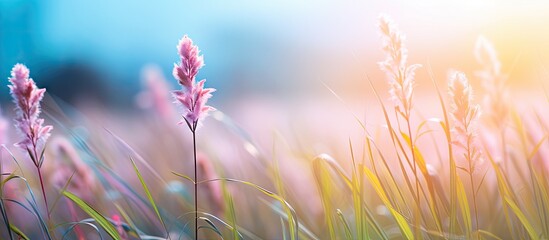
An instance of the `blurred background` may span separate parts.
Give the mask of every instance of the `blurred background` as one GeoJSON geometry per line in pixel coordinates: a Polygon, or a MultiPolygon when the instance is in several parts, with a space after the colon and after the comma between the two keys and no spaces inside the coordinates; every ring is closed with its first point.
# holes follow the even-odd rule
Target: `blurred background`
{"type": "MultiPolygon", "coordinates": [[[[237,99],[253,95],[291,102],[300,97],[329,96],[324,83],[343,95],[364,94],[367,89],[365,73],[375,82],[387,82],[375,63],[385,58],[380,50],[381,42],[375,25],[380,12],[390,15],[407,37],[411,63],[430,65],[437,77],[445,78],[448,68],[457,68],[471,74],[477,67],[472,51],[477,36],[482,34],[493,42],[501,58],[504,72],[512,72],[511,84],[539,83],[541,67],[549,54],[549,33],[545,31],[549,16],[549,4],[542,1],[408,1],[301,1],[282,0],[272,3],[244,0],[217,3],[193,1],[174,1],[45,0],[1,0],[0,5],[0,75],[7,79],[11,67],[18,62],[29,65],[32,76],[39,86],[47,88],[49,93],[73,104],[90,101],[112,108],[134,108],[134,96],[141,88],[141,69],[148,64],[158,64],[174,90],[175,82],[171,76],[171,67],[178,60],[175,45],[184,34],[188,34],[200,48],[205,57],[206,65],[198,76],[209,79],[207,85],[219,89],[211,103],[219,107],[230,107],[229,99],[237,99]]],[[[418,86],[431,85],[426,69],[419,71],[418,86]]],[[[0,94],[2,102],[9,101],[7,86],[0,94]]]]}
{"type": "MultiPolygon", "coordinates": [[[[351,165],[349,145],[364,143],[364,133],[356,120],[364,120],[382,149],[393,149],[389,137],[382,134],[384,121],[380,106],[368,83],[369,77],[385,104],[390,107],[387,78],[376,64],[385,59],[377,26],[378,15],[388,14],[406,36],[410,64],[423,64],[416,74],[415,103],[413,124],[432,117],[442,117],[429,71],[444,92],[446,88],[448,70],[453,69],[464,71],[470,79],[480,104],[484,93],[475,72],[480,69],[473,52],[478,36],[483,35],[493,43],[512,92],[509,98],[521,111],[531,110],[531,101],[542,107],[541,114],[548,111],[544,90],[549,72],[549,3],[541,1],[464,1],[406,0],[370,1],[279,0],[274,2],[245,0],[211,2],[207,1],[83,0],[0,0],[0,80],[0,107],[5,115],[13,114],[7,79],[14,63],[23,63],[31,69],[31,76],[48,94],[43,105],[45,122],[54,126],[54,137],[79,137],[91,145],[101,161],[108,162],[121,177],[138,184],[127,156],[142,155],[144,163],[151,163],[166,179],[182,185],[170,172],[190,173],[191,136],[185,127],[175,125],[181,118],[170,100],[169,91],[180,88],[171,74],[174,62],[179,61],[175,44],[187,33],[204,55],[205,65],[197,76],[207,79],[206,86],[217,89],[209,104],[220,110],[207,119],[200,133],[198,148],[230,177],[249,180],[271,189],[266,167],[279,157],[284,180],[289,183],[290,199],[317,199],[309,201],[297,201],[305,213],[310,211],[310,226],[320,226],[321,204],[319,199],[309,197],[316,193],[310,163],[317,154],[328,153],[349,170],[351,165]]],[[[436,142],[426,141],[419,144],[426,156],[434,156],[436,142]]],[[[248,218],[238,211],[246,226],[257,224],[256,211],[250,211],[248,218]]],[[[19,138],[13,128],[9,128],[9,146],[19,138]]],[[[54,160],[48,160],[49,168],[55,173],[54,160]]]]}

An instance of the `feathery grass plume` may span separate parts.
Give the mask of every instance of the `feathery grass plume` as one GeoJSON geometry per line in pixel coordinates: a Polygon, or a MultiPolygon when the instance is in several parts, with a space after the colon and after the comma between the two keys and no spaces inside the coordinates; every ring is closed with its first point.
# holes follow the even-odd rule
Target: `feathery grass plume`
{"type": "MultiPolygon", "coordinates": [[[[386,60],[379,63],[381,70],[385,72],[389,79],[389,83],[390,87],[389,92],[395,105],[395,113],[402,116],[406,122],[407,130],[407,136],[410,149],[410,153],[413,163],[408,163],[413,172],[415,183],[415,203],[417,204],[414,210],[414,224],[420,225],[421,219],[420,180],[418,176],[418,162],[416,158],[416,147],[414,141],[416,137],[412,135],[411,118],[411,111],[413,104],[413,93],[415,72],[421,65],[419,64],[407,65],[407,50],[404,44],[405,37],[400,33],[393,22],[386,15],[380,15],[379,20],[378,27],[380,31],[383,42],[383,50],[386,54],[386,60]]],[[[415,228],[414,234],[416,238],[421,238],[421,233],[419,228],[415,228]]]]}
{"type": "Polygon", "coordinates": [[[199,50],[197,46],[193,44],[192,40],[185,35],[179,42],[177,47],[181,60],[180,64],[174,64],[173,74],[183,88],[182,90],[174,91],[173,94],[175,101],[183,106],[184,110],[183,118],[192,133],[193,143],[194,176],[193,181],[194,181],[195,239],[198,240],[198,206],[197,169],[196,131],[200,121],[206,116],[208,112],[214,110],[214,108],[206,105],[208,99],[213,95],[210,94],[216,90],[212,88],[204,88],[204,84],[206,80],[202,80],[197,83],[195,79],[200,68],[204,65],[203,56],[199,55],[199,50]]]}
{"type": "Polygon", "coordinates": [[[16,107],[17,116],[15,119],[16,123],[15,126],[23,136],[23,140],[15,145],[28,152],[36,167],[40,167],[42,160],[38,153],[42,152],[45,143],[50,135],[50,131],[52,130],[52,126],[43,126],[44,119],[39,118],[40,110],[40,103],[46,90],[44,89],[38,89],[34,81],[29,76],[30,70],[22,64],[16,64],[13,68],[9,80],[12,85],[8,85],[11,94],[16,107]]]}
{"type": "Polygon", "coordinates": [[[479,36],[475,45],[474,54],[477,61],[483,69],[475,73],[482,81],[482,85],[486,93],[486,96],[484,100],[485,108],[490,111],[488,113],[498,127],[506,118],[508,114],[508,105],[505,103],[508,96],[508,91],[506,83],[507,76],[501,73],[501,64],[497,56],[496,50],[491,42],[483,36],[479,36]]]}
{"type": "Polygon", "coordinates": [[[12,85],[8,85],[11,95],[16,106],[17,115],[15,119],[15,125],[18,130],[23,136],[23,140],[15,144],[27,152],[37,169],[40,181],[42,191],[47,210],[48,208],[47,199],[44,187],[42,174],[40,170],[43,162],[43,151],[47,140],[53,127],[51,126],[43,126],[44,120],[39,118],[40,110],[40,103],[46,90],[37,88],[35,83],[29,76],[30,72],[28,68],[22,64],[18,63],[13,67],[9,81],[12,85]]]}
{"type": "Polygon", "coordinates": [[[206,116],[208,112],[214,110],[214,108],[206,105],[207,101],[211,96],[215,89],[211,88],[204,88],[204,84],[206,80],[202,80],[197,83],[195,79],[198,72],[201,67],[204,66],[203,56],[199,54],[199,50],[197,46],[193,44],[192,40],[185,35],[180,41],[177,47],[181,60],[180,64],[174,64],[173,74],[183,88],[182,90],[174,91],[173,95],[176,100],[176,102],[182,105],[185,112],[183,116],[184,120],[192,131],[195,131],[200,120],[206,116]]]}
{"type": "Polygon", "coordinates": [[[467,149],[469,145],[476,148],[478,147],[475,142],[477,123],[477,121],[480,115],[480,106],[473,102],[474,99],[472,87],[469,83],[467,78],[463,72],[455,72],[450,73],[449,92],[451,99],[451,115],[454,124],[452,130],[454,133],[455,144],[460,147],[467,149]]]}
{"type": "Polygon", "coordinates": [[[95,177],[92,170],[85,164],[72,144],[65,138],[60,137],[52,139],[50,149],[53,149],[53,158],[51,164],[47,164],[47,171],[51,173],[51,181],[56,188],[63,188],[70,178],[71,180],[70,184],[66,188],[74,193],[78,194],[78,196],[87,201],[91,201],[93,197],[93,191],[96,187],[95,177]]]}
{"type": "Polygon", "coordinates": [[[460,72],[455,72],[450,74],[449,92],[451,99],[451,111],[450,111],[453,122],[452,132],[455,145],[463,149],[469,153],[466,157],[473,165],[473,166],[481,161],[481,156],[480,147],[477,138],[477,124],[481,113],[479,105],[474,103],[473,90],[464,73],[460,72]]]}
{"type": "Polygon", "coordinates": [[[480,146],[477,139],[477,124],[480,114],[480,106],[474,103],[473,90],[464,73],[459,72],[450,73],[449,92],[451,99],[451,105],[450,114],[453,120],[452,130],[454,143],[461,151],[457,149],[458,154],[455,156],[464,156],[468,165],[467,169],[461,168],[468,173],[473,201],[475,218],[478,228],[478,213],[476,199],[477,186],[475,185],[473,176],[477,165],[482,162],[481,155],[480,146]]]}
{"type": "Polygon", "coordinates": [[[143,68],[142,73],[142,83],[145,89],[138,95],[136,99],[139,107],[146,109],[151,108],[158,113],[158,115],[164,119],[168,119],[172,117],[173,111],[173,106],[168,98],[169,89],[168,84],[161,71],[160,67],[153,65],[148,65],[143,68]]]}
{"type": "Polygon", "coordinates": [[[407,50],[405,47],[404,42],[405,38],[403,34],[399,32],[392,20],[387,15],[380,15],[378,26],[382,35],[383,45],[383,50],[386,54],[386,60],[378,63],[381,69],[388,75],[389,79],[390,91],[391,97],[395,104],[399,112],[403,114],[405,118],[409,118],[411,108],[412,108],[412,98],[413,93],[415,72],[417,68],[421,67],[420,63],[407,66],[407,50]]]}

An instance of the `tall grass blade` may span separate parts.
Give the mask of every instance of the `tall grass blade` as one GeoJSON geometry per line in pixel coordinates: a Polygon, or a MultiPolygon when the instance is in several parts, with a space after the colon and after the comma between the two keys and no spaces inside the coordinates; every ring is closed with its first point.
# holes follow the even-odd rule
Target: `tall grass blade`
{"type": "MultiPolygon", "coordinates": [[[[344,231],[345,233],[346,239],[352,240],[353,238],[349,225],[345,219],[341,210],[339,209],[337,209],[337,214],[339,218],[344,227],[344,231]]],[[[361,237],[359,236],[358,236],[356,237],[361,237]]]]}
{"type": "Polygon", "coordinates": [[[72,223],[66,223],[71,225],[62,235],[62,240],[66,239],[67,236],[79,225],[84,225],[89,226],[95,230],[101,240],[103,239],[103,237],[100,233],[100,232],[99,228],[95,225],[91,223],[92,222],[87,219],[81,221],[72,223]]]}
{"type": "MultiPolygon", "coordinates": [[[[328,170],[332,170],[347,187],[347,189],[351,192],[353,187],[351,179],[346,175],[343,169],[333,158],[326,154],[322,154],[313,159],[312,166],[318,188],[321,194],[321,198],[326,216],[325,217],[330,235],[334,235],[335,240],[335,226],[334,221],[336,220],[332,213],[334,209],[329,198],[333,193],[330,186],[335,180],[331,178],[328,170]]],[[[366,214],[368,224],[373,227],[374,230],[378,237],[382,239],[389,239],[389,237],[383,229],[380,223],[376,219],[376,218],[365,202],[361,205],[366,214]]]]}
{"type": "Polygon", "coordinates": [[[153,208],[159,220],[162,224],[165,230],[167,235],[169,235],[169,233],[164,221],[154,200],[147,185],[144,180],[135,163],[133,159],[133,158],[130,157],[131,162],[134,169],[142,186],[149,201],[149,202],[153,208]]]}
{"type": "Polygon", "coordinates": [[[464,186],[462,182],[460,177],[459,177],[455,180],[457,180],[456,184],[457,190],[457,198],[459,206],[460,206],[462,218],[464,222],[466,233],[466,237],[467,235],[470,240],[472,237],[472,223],[470,210],[468,201],[464,186]]]}
{"type": "MultiPolygon", "coordinates": [[[[288,220],[288,216],[286,214],[277,204],[273,204],[272,202],[267,201],[263,199],[259,199],[268,206],[276,213],[281,217],[281,220],[285,220],[286,221],[288,220]]],[[[310,239],[317,240],[321,239],[312,232],[312,231],[307,228],[302,224],[301,225],[300,223],[299,228],[300,233],[302,233],[310,239]]]]}
{"type": "Polygon", "coordinates": [[[430,64],[428,64],[428,73],[431,80],[436,90],[438,98],[444,118],[444,120],[439,123],[445,134],[448,152],[448,155],[450,170],[450,217],[449,215],[450,221],[449,232],[450,234],[455,233],[458,226],[457,215],[457,190],[457,168],[453,154],[453,147],[450,128],[450,122],[447,109],[440,90],[436,81],[433,73],[430,64]]]}
{"type": "Polygon", "coordinates": [[[102,215],[96,210],[87,203],[75,195],[70,192],[64,190],[63,195],[65,196],[75,203],[78,206],[85,212],[93,218],[104,229],[110,237],[116,240],[121,240],[121,238],[118,232],[110,222],[102,215]]]}
{"type": "Polygon", "coordinates": [[[524,228],[525,228],[531,239],[537,240],[541,238],[539,236],[538,234],[535,230],[531,223],[530,223],[528,219],[515,203],[510,199],[507,197],[505,197],[505,203],[510,207],[513,212],[517,217],[522,224],[524,228]]]}
{"type": "Polygon", "coordinates": [[[403,236],[407,239],[414,239],[414,235],[408,223],[404,217],[398,212],[394,209],[385,192],[379,180],[375,174],[368,169],[369,168],[364,167],[363,169],[368,179],[374,188],[380,198],[385,205],[393,216],[399,227],[403,236]]]}
{"type": "MultiPolygon", "coordinates": [[[[10,231],[12,231],[19,237],[18,239],[30,240],[30,238],[25,235],[22,231],[12,224],[10,224],[9,227],[10,231]]],[[[10,232],[10,238],[12,237],[10,232]]]]}
{"type": "Polygon", "coordinates": [[[234,202],[233,198],[231,194],[227,189],[225,181],[222,181],[223,198],[224,198],[226,204],[226,208],[230,210],[228,211],[229,219],[229,223],[232,228],[231,232],[234,240],[240,239],[241,237],[237,227],[236,212],[234,206],[234,202]]]}

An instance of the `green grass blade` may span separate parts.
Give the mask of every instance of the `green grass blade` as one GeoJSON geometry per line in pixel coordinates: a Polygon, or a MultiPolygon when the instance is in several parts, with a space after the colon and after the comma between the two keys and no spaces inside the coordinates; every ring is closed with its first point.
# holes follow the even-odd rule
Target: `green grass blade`
{"type": "Polygon", "coordinates": [[[464,186],[461,180],[461,178],[457,177],[456,181],[457,193],[457,200],[460,207],[466,231],[466,236],[468,236],[468,238],[472,238],[472,226],[471,215],[468,201],[464,186]]]}
{"type": "MultiPolygon", "coordinates": [[[[0,210],[4,224],[6,227],[10,240],[13,240],[13,237],[11,228],[7,226],[11,226],[5,207],[3,195],[3,192],[2,185],[0,185],[0,210]]],[[[0,172],[1,174],[1,169],[0,172]]],[[[1,162],[0,164],[1,166],[1,162]]]]}
{"type": "Polygon", "coordinates": [[[132,158],[130,158],[132,165],[146,194],[148,199],[156,214],[159,220],[164,228],[166,232],[166,234],[169,234],[164,221],[162,218],[158,208],[153,198],[147,185],[144,180],[135,163],[132,158]]]}
{"type": "Polygon", "coordinates": [[[72,201],[77,205],[85,212],[93,218],[100,224],[110,237],[116,240],[120,240],[121,238],[118,232],[110,222],[102,215],[96,210],[84,201],[75,195],[67,191],[63,191],[63,195],[70,199],[72,201]]]}
{"type": "Polygon", "coordinates": [[[25,235],[22,231],[12,224],[10,224],[9,227],[11,231],[18,235],[19,238],[17,239],[21,239],[30,240],[30,238],[25,235]]]}
{"type": "MultiPolygon", "coordinates": [[[[273,204],[273,203],[263,199],[260,199],[263,203],[267,205],[274,212],[280,216],[282,221],[287,221],[288,217],[284,211],[280,206],[273,204]]],[[[300,232],[304,234],[309,239],[315,240],[319,240],[320,238],[318,237],[310,230],[302,224],[300,224],[299,227],[300,232]]]]}
{"type": "Polygon", "coordinates": [[[368,169],[369,168],[364,167],[363,169],[368,179],[382,201],[386,206],[389,210],[395,219],[403,235],[408,239],[414,239],[413,233],[408,223],[404,217],[399,212],[394,209],[385,192],[379,180],[375,174],[368,169]]]}
{"type": "Polygon", "coordinates": [[[344,227],[346,239],[350,239],[349,240],[353,239],[350,227],[349,226],[349,225],[345,219],[341,210],[339,209],[337,209],[337,214],[344,227]]]}
{"type": "MultiPolygon", "coordinates": [[[[326,154],[321,154],[313,159],[312,163],[313,171],[319,192],[320,192],[327,226],[330,234],[330,239],[336,239],[335,234],[335,223],[334,225],[335,217],[331,215],[334,208],[332,204],[330,197],[333,193],[332,185],[336,179],[330,176],[330,170],[337,175],[346,188],[351,191],[353,187],[351,179],[346,175],[342,167],[330,156],[326,154]]],[[[362,207],[364,211],[367,223],[372,226],[375,232],[378,236],[378,238],[387,240],[389,238],[381,226],[381,225],[376,219],[374,215],[365,202],[363,202],[362,207]]]]}
{"type": "Polygon", "coordinates": [[[92,223],[86,220],[88,220],[89,219],[84,219],[84,220],[77,222],[68,223],[62,224],[60,225],[70,225],[70,227],[63,232],[61,239],[62,240],[66,239],[66,236],[75,230],[76,227],[80,225],[85,226],[87,226],[93,229],[98,235],[100,239],[101,240],[103,240],[103,237],[101,236],[99,228],[92,223]]]}
{"type": "Polygon", "coordinates": [[[204,221],[209,225],[211,230],[215,232],[222,240],[223,238],[223,236],[221,232],[217,227],[211,220],[206,217],[199,217],[199,220],[203,220],[204,221]]]}
{"type": "Polygon", "coordinates": [[[510,199],[507,197],[505,197],[505,201],[506,203],[511,209],[513,211],[528,233],[531,239],[540,239],[538,235],[531,224],[528,219],[515,203],[510,199]]]}
{"type": "Polygon", "coordinates": [[[353,205],[355,213],[354,216],[355,216],[356,236],[357,239],[364,239],[363,225],[364,226],[363,222],[362,199],[362,187],[361,182],[362,180],[357,173],[357,167],[353,151],[351,140],[349,138],[349,144],[352,161],[352,187],[351,191],[352,193],[353,205]]]}
{"type": "Polygon", "coordinates": [[[42,217],[34,194],[28,182],[25,178],[15,174],[11,173],[9,176],[2,181],[2,185],[5,185],[8,181],[13,180],[19,180],[23,181],[28,192],[30,196],[30,200],[27,196],[26,200],[29,207],[20,202],[14,200],[8,199],[3,199],[17,204],[25,209],[36,217],[41,227],[42,232],[47,239],[52,239],[51,234],[46,222],[42,217]]]}
{"type": "MultiPolygon", "coordinates": [[[[479,231],[480,235],[484,235],[491,238],[492,239],[501,240],[503,239],[494,234],[490,232],[482,230],[478,230],[478,233],[479,231]]],[[[483,238],[481,239],[485,239],[487,238],[483,238]]]]}
{"type": "Polygon", "coordinates": [[[237,183],[251,187],[257,190],[263,194],[269,197],[278,201],[282,204],[284,211],[288,217],[288,222],[290,229],[291,239],[299,239],[298,235],[300,227],[298,219],[295,211],[293,207],[283,198],[279,195],[260,186],[256,184],[247,181],[229,178],[219,178],[215,179],[211,179],[203,181],[196,183],[199,184],[209,182],[221,181],[228,182],[237,183]]]}
{"type": "Polygon", "coordinates": [[[243,184],[254,188],[259,191],[265,195],[270,197],[278,201],[282,204],[285,211],[288,217],[288,222],[290,234],[290,239],[294,240],[295,239],[299,239],[298,235],[299,229],[299,224],[297,218],[295,215],[295,210],[291,206],[285,199],[278,195],[260,186],[250,182],[234,179],[226,178],[222,180],[229,182],[234,182],[243,184]]]}
{"type": "Polygon", "coordinates": [[[280,220],[281,224],[281,230],[282,240],[287,240],[287,236],[286,238],[287,233],[285,225],[284,219],[281,218],[280,220]]]}
{"type": "Polygon", "coordinates": [[[323,165],[323,161],[321,161],[327,157],[322,155],[321,155],[316,157],[313,161],[312,166],[318,190],[319,190],[321,200],[324,212],[324,217],[326,225],[327,226],[330,239],[336,239],[336,231],[334,221],[332,201],[331,199],[332,185],[329,174],[327,170],[323,165]]]}
{"type": "Polygon", "coordinates": [[[429,63],[427,70],[430,78],[432,82],[435,87],[438,98],[444,118],[439,123],[441,127],[444,131],[446,138],[446,142],[448,150],[448,156],[450,171],[450,207],[449,205],[450,213],[450,221],[449,232],[450,234],[455,233],[458,224],[456,214],[457,216],[457,189],[456,185],[457,179],[457,174],[456,165],[453,153],[453,146],[450,127],[450,120],[443,96],[438,85],[431,67],[429,63]]]}
{"type": "Polygon", "coordinates": [[[226,203],[226,207],[229,209],[228,213],[230,222],[229,223],[232,228],[232,232],[233,238],[235,240],[240,239],[240,237],[237,226],[236,212],[235,210],[233,198],[231,194],[229,192],[224,181],[222,181],[223,195],[223,197],[226,203]]]}

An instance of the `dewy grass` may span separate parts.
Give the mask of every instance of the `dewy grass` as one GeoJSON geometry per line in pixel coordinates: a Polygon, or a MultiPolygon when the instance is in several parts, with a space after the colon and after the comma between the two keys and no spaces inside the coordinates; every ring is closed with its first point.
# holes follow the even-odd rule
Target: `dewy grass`
{"type": "MultiPolygon", "coordinates": [[[[414,84],[419,65],[408,65],[404,37],[387,16],[378,19],[385,59],[379,64],[388,77],[390,102],[384,100],[375,79],[367,79],[380,111],[368,111],[368,115],[376,115],[383,125],[378,126],[350,114],[359,124],[359,140],[349,137],[340,150],[332,139],[316,137],[310,147],[300,131],[295,131],[296,139],[284,139],[283,147],[273,144],[271,154],[225,114],[219,111],[213,112],[214,119],[201,136],[205,139],[198,153],[196,137],[201,122],[212,109],[206,104],[214,90],[195,78],[204,63],[197,46],[185,35],[177,45],[180,61],[173,67],[173,75],[182,88],[172,93],[181,110],[182,124],[187,126],[192,136],[191,141],[174,131],[175,124],[169,124],[174,106],[169,101],[168,87],[164,85],[159,69],[147,70],[148,92],[140,102],[158,109],[148,112],[169,121],[158,121],[137,130],[144,140],[154,139],[154,143],[127,142],[112,131],[95,131],[92,121],[70,122],[75,111],[68,114],[44,112],[56,125],[56,132],[64,141],[50,140],[47,150],[45,144],[51,130],[40,117],[40,103],[45,90],[37,88],[26,67],[19,64],[13,68],[9,82],[16,109],[15,122],[23,140],[18,145],[24,152],[11,151],[0,120],[0,140],[6,143],[1,150],[12,158],[0,159],[0,239],[47,239],[90,238],[109,239],[343,239],[549,239],[548,116],[544,110],[517,109],[506,97],[510,93],[494,46],[486,38],[479,38],[473,52],[481,70],[475,75],[455,72],[450,75],[448,85],[440,85],[447,78],[435,76],[431,68],[426,68],[435,90],[432,95],[418,96],[414,84]],[[420,97],[436,101],[439,112],[425,119],[421,114],[426,107],[413,100],[420,97]],[[32,158],[31,171],[37,169],[40,181],[26,181],[34,177],[18,159],[20,155],[32,158]],[[37,203],[35,195],[36,188],[42,191],[44,204],[37,203]],[[483,87],[473,93],[476,79],[482,81],[483,87]],[[193,163],[180,158],[193,151],[193,163]],[[208,139],[208,134],[213,132],[217,138],[208,139]],[[60,158],[69,163],[59,166],[60,158]],[[50,220],[45,220],[44,205],[50,220]],[[186,177],[192,170],[195,176],[186,177]],[[54,197],[47,203],[46,196],[54,197]],[[45,156],[49,160],[42,166],[45,156]]],[[[341,102],[346,97],[330,90],[341,102]]],[[[125,122],[139,124],[140,119],[125,122]]]]}

